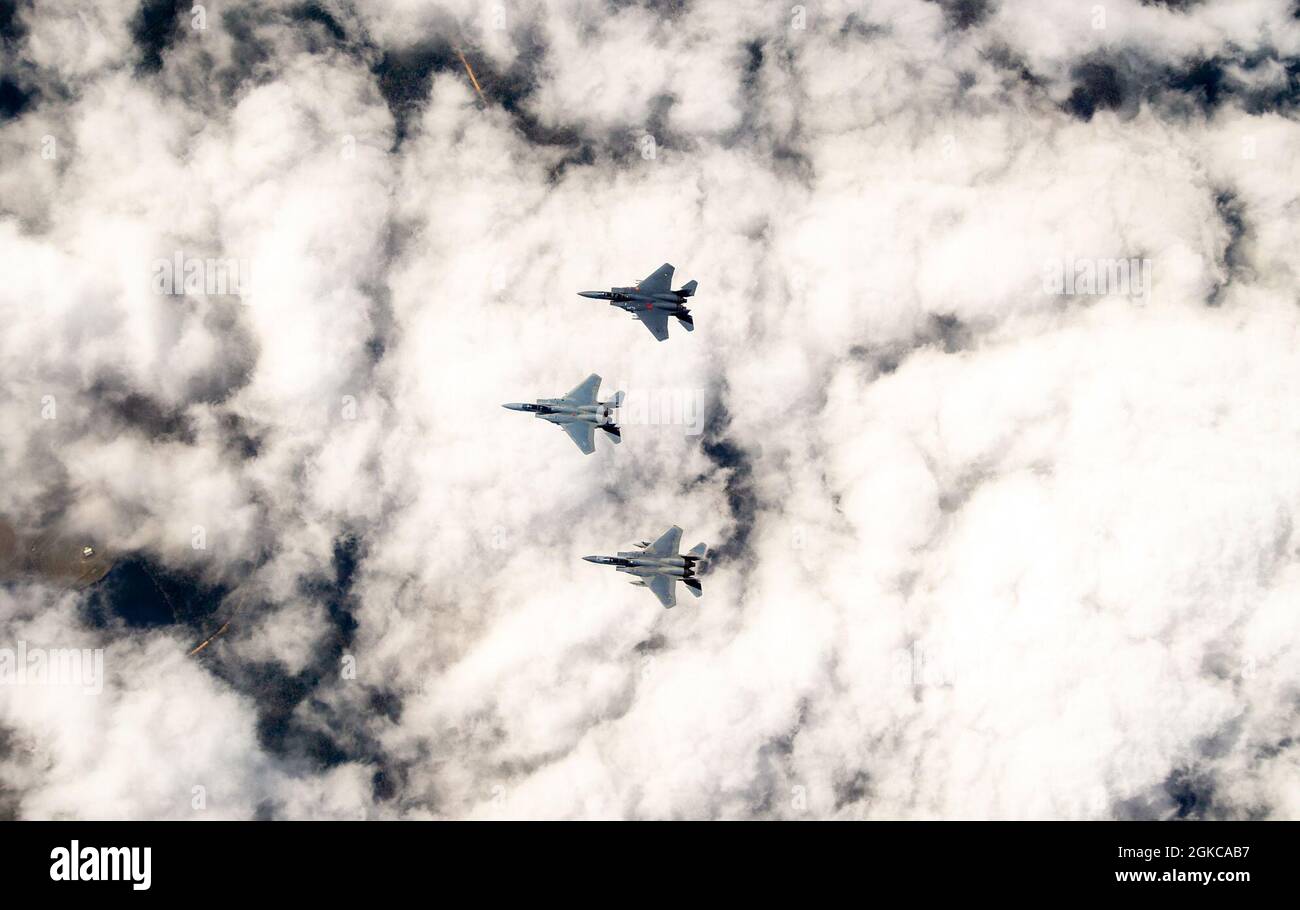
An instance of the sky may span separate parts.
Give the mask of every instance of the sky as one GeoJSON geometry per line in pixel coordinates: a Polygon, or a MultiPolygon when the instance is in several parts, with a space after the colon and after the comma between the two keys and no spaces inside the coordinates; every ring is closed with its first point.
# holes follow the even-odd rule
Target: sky
{"type": "Polygon", "coordinates": [[[0,583],[0,818],[797,819],[1294,819],[1300,817],[1300,536],[1300,297],[1300,7],[1290,0],[941,0],[782,2],[233,2],[0,2],[0,517],[11,538],[91,547],[114,568],[96,585],[13,572],[0,583]],[[671,609],[579,556],[623,550],[676,524],[709,547],[702,594],[671,609]],[[585,457],[557,430],[498,405],[560,395],[595,371],[605,397],[624,390],[623,442],[585,457]],[[574,292],[635,283],[666,261],[697,282],[694,330],[659,343],[621,312],[574,292]],[[96,685],[16,677],[18,654],[100,653],[96,685]]]}

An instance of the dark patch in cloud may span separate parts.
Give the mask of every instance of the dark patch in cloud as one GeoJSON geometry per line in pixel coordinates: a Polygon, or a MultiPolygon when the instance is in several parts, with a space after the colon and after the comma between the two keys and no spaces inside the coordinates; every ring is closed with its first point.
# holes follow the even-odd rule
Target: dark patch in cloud
{"type": "Polygon", "coordinates": [[[520,125],[528,134],[531,119],[525,116],[522,106],[536,89],[539,82],[539,69],[545,60],[547,49],[542,30],[530,22],[513,29],[511,35],[515,51],[515,58],[509,69],[502,71],[496,70],[490,59],[477,54],[471,63],[485,95],[516,117],[526,117],[520,125]]]}
{"type": "Polygon", "coordinates": [[[260,452],[264,439],[264,434],[250,429],[248,421],[236,413],[226,412],[218,416],[218,428],[221,435],[223,451],[242,460],[255,459],[260,452]]]}
{"type": "Polygon", "coordinates": [[[939,4],[943,10],[946,22],[949,28],[960,31],[979,26],[989,18],[993,12],[994,8],[990,0],[930,0],[939,4]]]}
{"type": "MultiPolygon", "coordinates": [[[[755,39],[742,46],[739,57],[742,74],[740,85],[742,108],[740,123],[724,138],[725,147],[744,145],[758,153],[767,152],[776,172],[807,185],[811,183],[814,175],[811,158],[798,148],[799,128],[797,117],[787,134],[776,133],[764,109],[770,102],[762,82],[762,74],[765,67],[778,67],[790,71],[796,70],[796,56],[793,49],[755,39]]],[[[676,142],[686,148],[685,139],[676,142]]],[[[661,133],[667,135],[666,127],[661,133]]]]}
{"type": "Polygon", "coordinates": [[[764,41],[759,38],[747,42],[744,48],[745,56],[742,79],[742,85],[751,88],[755,86],[764,60],[764,41]]]}
{"type": "Polygon", "coordinates": [[[255,65],[266,62],[270,58],[271,44],[258,35],[257,27],[267,22],[267,12],[245,7],[232,7],[222,12],[222,26],[232,40],[232,57],[235,62],[232,75],[248,73],[255,65]]]}
{"type": "Polygon", "coordinates": [[[183,14],[187,14],[192,5],[188,0],[143,0],[131,24],[131,36],[140,54],[138,67],[144,72],[156,72],[161,69],[165,52],[181,34],[183,14]]]}
{"type": "Polygon", "coordinates": [[[316,579],[303,584],[303,595],[321,597],[326,605],[331,623],[337,635],[337,655],[341,656],[343,648],[349,646],[358,624],[352,612],[355,604],[351,590],[356,570],[361,554],[361,543],[358,537],[349,534],[335,541],[333,553],[334,579],[316,579]]]}
{"type": "Polygon", "coordinates": [[[636,644],[633,649],[638,654],[650,654],[661,650],[666,646],[667,642],[666,638],[660,634],[652,634],[652,635],[636,644]]]}
{"type": "MultiPolygon", "coordinates": [[[[753,815],[764,815],[773,812],[781,781],[790,781],[789,771],[795,740],[807,720],[808,704],[806,700],[801,700],[788,730],[769,739],[757,749],[758,774],[750,788],[748,808],[753,815]]],[[[786,790],[781,796],[794,796],[793,792],[786,790]]],[[[806,800],[810,794],[804,793],[806,800]]]]}
{"type": "Polygon", "coordinates": [[[1074,72],[1075,86],[1066,103],[1067,110],[1079,119],[1089,121],[1098,109],[1119,109],[1124,102],[1125,88],[1119,69],[1110,62],[1094,60],[1079,65],[1074,72]]]}
{"type": "MultiPolygon", "coordinates": [[[[1116,820],[1166,820],[1172,818],[1183,820],[1203,820],[1224,817],[1215,801],[1216,786],[1212,777],[1203,771],[1188,767],[1179,767],[1170,771],[1164,780],[1138,795],[1112,804],[1111,813],[1116,820]]],[[[1268,814],[1257,807],[1245,812],[1246,817],[1268,814]]],[[[1232,817],[1244,817],[1240,810],[1233,810],[1232,817]]]]}
{"type": "Polygon", "coordinates": [[[415,115],[428,97],[433,73],[446,70],[454,66],[461,67],[459,60],[449,42],[443,39],[431,39],[406,48],[385,51],[373,70],[377,78],[379,88],[396,122],[395,143],[399,145],[407,135],[408,121],[415,115]]]}
{"type": "Polygon", "coordinates": [[[1164,789],[1176,807],[1176,817],[1180,819],[1205,819],[1213,806],[1212,800],[1215,788],[1212,779],[1196,774],[1187,769],[1178,769],[1164,781],[1164,789]]]}
{"type": "Polygon", "coordinates": [[[36,89],[26,90],[16,80],[6,77],[0,79],[0,123],[17,118],[30,108],[37,97],[36,89]]]}
{"type": "MultiPolygon", "coordinates": [[[[939,509],[946,514],[955,513],[963,509],[978,489],[995,473],[996,467],[989,459],[955,478],[949,483],[944,485],[938,500],[939,509]]],[[[942,473],[934,464],[927,462],[927,466],[936,478],[941,477],[942,473]]]]}
{"type": "Polygon", "coordinates": [[[1080,63],[1073,71],[1074,88],[1065,104],[1066,111],[1085,121],[1102,109],[1132,113],[1142,100],[1160,109],[1164,117],[1206,116],[1233,102],[1251,114],[1292,111],[1300,105],[1300,58],[1279,56],[1274,48],[1252,53],[1190,58],[1175,66],[1155,62],[1133,51],[1112,55],[1097,54],[1080,63]],[[1232,73],[1238,69],[1253,76],[1255,84],[1232,73]],[[1281,70],[1280,85],[1274,70],[1281,70]]]}
{"type": "Polygon", "coordinates": [[[1215,195],[1216,210],[1229,230],[1230,238],[1225,250],[1225,262],[1231,268],[1241,267],[1244,263],[1239,244],[1245,234],[1244,206],[1231,191],[1223,191],[1215,195]]]}
{"type": "MultiPolygon", "coordinates": [[[[308,579],[299,585],[300,596],[324,605],[330,628],[299,673],[291,673],[280,662],[234,663],[219,652],[211,665],[214,673],[240,691],[252,697],[256,703],[258,740],[266,751],[317,772],[353,761],[375,766],[372,788],[376,799],[394,799],[407,775],[384,754],[380,745],[364,730],[368,720],[377,714],[394,723],[400,718],[401,702],[396,694],[386,690],[363,688],[359,681],[342,679],[343,656],[350,652],[358,624],[354,614],[357,604],[352,588],[357,568],[363,556],[361,540],[349,534],[335,540],[331,574],[308,579]],[[357,685],[357,702],[325,700],[323,693],[334,693],[339,685],[357,685]]],[[[278,806],[267,808],[274,815],[278,806]]]]}
{"type": "Polygon", "coordinates": [[[586,141],[581,141],[577,147],[566,154],[548,170],[547,179],[548,185],[555,186],[561,183],[571,167],[589,167],[594,165],[596,161],[596,155],[593,143],[586,141]]]}
{"type": "Polygon", "coordinates": [[[218,609],[228,592],[224,586],[206,584],[195,575],[171,569],[141,554],[134,554],[118,560],[103,581],[94,588],[82,607],[84,620],[95,628],[136,630],[182,625],[196,629],[218,609]]]}
{"type": "Polygon", "coordinates": [[[30,9],[30,3],[20,3],[16,0],[0,0],[0,42],[7,44],[16,44],[26,36],[26,26],[19,14],[20,5],[22,9],[30,9]]]}
{"type": "MultiPolygon", "coordinates": [[[[309,54],[320,54],[337,50],[358,59],[371,57],[377,51],[362,34],[350,39],[348,30],[336,15],[319,2],[306,2],[286,10],[253,5],[226,8],[222,11],[221,24],[230,40],[230,63],[215,70],[208,78],[215,80],[224,98],[233,99],[244,86],[265,84],[278,76],[276,55],[284,52],[273,37],[292,30],[296,49],[309,54]]],[[[206,66],[212,66],[213,60],[205,58],[206,66]]]]}
{"type": "Polygon", "coordinates": [[[1016,79],[1030,86],[1038,87],[1043,84],[1043,80],[1032,71],[1023,56],[1004,44],[995,44],[983,52],[982,57],[996,68],[1013,75],[1016,79]]]}
{"type": "Polygon", "coordinates": [[[96,405],[110,416],[113,421],[130,429],[138,431],[154,441],[176,441],[192,445],[196,439],[193,422],[183,409],[168,408],[152,397],[142,393],[113,387],[102,381],[89,390],[92,397],[97,399],[96,405]]]}
{"type": "Polygon", "coordinates": [[[858,38],[869,39],[888,33],[888,29],[876,23],[870,22],[862,18],[855,10],[848,14],[840,28],[838,34],[839,38],[845,38],[851,35],[858,38]]]}
{"type": "Polygon", "coordinates": [[[1270,112],[1290,112],[1300,108],[1300,57],[1279,57],[1272,53],[1250,56],[1244,60],[1238,61],[1245,71],[1252,72],[1261,67],[1279,65],[1284,76],[1283,85],[1256,89],[1246,93],[1243,99],[1243,106],[1250,114],[1258,114],[1270,112]]]}
{"type": "Polygon", "coordinates": [[[1228,91],[1225,81],[1225,71],[1217,59],[1204,59],[1191,63],[1186,70],[1175,73],[1168,81],[1167,86],[1174,91],[1186,94],[1205,111],[1215,109],[1228,91]]]}
{"type": "MultiPolygon", "coordinates": [[[[312,711],[299,712],[299,708],[320,681],[309,668],[298,674],[289,674],[283,665],[272,661],[243,666],[236,686],[256,698],[257,708],[257,737],[263,748],[280,757],[292,757],[305,762],[316,771],[338,766],[347,761],[347,754],[330,733],[312,722],[312,711]]],[[[324,703],[316,702],[307,706],[323,711],[324,703]]]]}
{"type": "MultiPolygon", "coordinates": [[[[395,342],[399,339],[400,333],[397,329],[391,290],[385,280],[361,282],[359,289],[367,299],[367,315],[372,334],[366,344],[372,367],[380,362],[395,342]]],[[[388,273],[388,268],[400,255],[406,237],[405,233],[390,223],[384,237],[381,258],[384,276],[388,273]]]]}
{"type": "Polygon", "coordinates": [[[1235,103],[1251,114],[1293,110],[1300,104],[1300,58],[1281,58],[1272,48],[1264,51],[1243,55],[1192,58],[1175,67],[1153,65],[1139,62],[1135,65],[1133,79],[1146,87],[1143,94],[1149,101],[1168,109],[1171,114],[1207,116],[1226,104],[1235,103]],[[1253,85],[1232,73],[1237,69],[1258,79],[1258,85],[1253,85]],[[1282,74],[1281,85],[1277,84],[1273,71],[1279,67],[1282,74]]]}
{"type": "Polygon", "coordinates": [[[274,11],[243,7],[233,7],[222,11],[222,27],[230,39],[230,64],[219,69],[214,76],[224,97],[232,100],[245,84],[262,84],[274,78],[273,72],[265,65],[272,59],[274,45],[259,33],[259,28],[276,15],[274,11]]]}
{"type": "Polygon", "coordinates": [[[952,354],[971,349],[975,344],[980,324],[964,322],[953,314],[930,314],[924,323],[911,338],[898,340],[879,345],[865,344],[854,344],[847,350],[850,358],[861,363],[878,377],[894,373],[911,354],[931,346],[938,346],[946,353],[952,354]]]}
{"type": "Polygon", "coordinates": [[[672,109],[677,103],[676,97],[671,94],[661,93],[653,98],[650,103],[646,119],[646,132],[655,137],[657,145],[665,148],[684,147],[684,144],[673,135],[668,124],[672,109]]]}
{"type": "MultiPolygon", "coordinates": [[[[516,129],[532,145],[566,149],[564,157],[551,171],[550,180],[557,183],[569,167],[593,165],[599,157],[608,157],[621,165],[640,158],[638,140],[646,133],[652,135],[658,148],[685,147],[667,126],[667,116],[676,99],[669,95],[660,95],[652,100],[644,122],[644,130],[617,129],[604,136],[589,136],[581,128],[572,124],[544,124],[528,110],[527,105],[540,81],[539,74],[547,55],[544,31],[530,23],[513,29],[512,36],[516,54],[509,68],[498,71],[490,59],[465,50],[487,103],[498,105],[511,116],[516,129]]],[[[453,64],[459,78],[468,79],[458,57],[453,64]]]]}
{"type": "Polygon", "coordinates": [[[672,108],[677,104],[676,96],[663,92],[650,100],[643,126],[611,129],[600,137],[589,137],[570,127],[541,129],[527,113],[519,113],[517,120],[524,135],[531,143],[553,146],[570,146],[571,150],[550,170],[549,181],[552,185],[560,183],[570,167],[593,166],[600,160],[607,160],[619,169],[653,165],[643,157],[646,142],[653,141],[656,156],[662,150],[687,149],[687,141],[673,132],[668,124],[672,108]]]}
{"type": "Polygon", "coordinates": [[[674,19],[689,10],[690,0],[610,0],[609,6],[616,11],[637,6],[658,14],[662,17],[668,19],[674,19]]]}
{"type": "MultiPolygon", "coordinates": [[[[21,802],[21,794],[0,776],[0,822],[16,821],[19,817],[19,810],[21,802]]],[[[13,731],[0,725],[0,761],[8,759],[15,750],[13,731]]]]}
{"type": "Polygon", "coordinates": [[[347,37],[346,31],[336,18],[319,3],[315,2],[308,2],[298,7],[294,12],[294,16],[299,20],[320,25],[324,30],[335,42],[342,43],[346,41],[347,37]]]}
{"type": "Polygon", "coordinates": [[[377,688],[370,691],[367,702],[369,709],[377,715],[382,717],[394,724],[400,724],[403,707],[401,696],[393,690],[385,688],[377,688]]]}
{"type": "MultiPolygon", "coordinates": [[[[676,99],[663,94],[652,101],[643,130],[619,129],[601,137],[588,136],[574,124],[544,124],[526,108],[538,82],[538,73],[547,53],[542,31],[530,23],[512,30],[516,54],[510,67],[498,70],[491,59],[475,53],[471,47],[460,47],[481,88],[483,103],[498,106],[510,115],[517,131],[529,144],[566,150],[547,175],[552,186],[561,182],[570,168],[591,166],[604,157],[624,165],[640,157],[639,139],[648,132],[660,148],[674,148],[682,144],[667,127],[667,116],[676,99]]],[[[456,47],[443,37],[431,38],[407,48],[385,50],[373,68],[380,91],[395,119],[395,147],[399,147],[409,134],[411,120],[416,117],[429,96],[433,74],[447,72],[468,83],[469,78],[456,47]]]]}
{"type": "MultiPolygon", "coordinates": [[[[876,366],[879,372],[883,375],[887,375],[895,372],[900,364],[900,360],[898,356],[886,353],[879,356],[876,362],[876,366]]],[[[859,346],[851,352],[854,356],[865,355],[866,353],[865,349],[859,346]]]]}
{"type": "Polygon", "coordinates": [[[833,786],[836,811],[847,805],[859,802],[867,798],[871,792],[871,776],[864,770],[858,770],[847,776],[841,776],[833,782],[833,786]]]}
{"type": "MultiPolygon", "coordinates": [[[[758,507],[758,499],[753,479],[752,455],[734,442],[726,433],[731,419],[723,400],[725,393],[724,388],[716,396],[716,400],[708,410],[709,416],[701,436],[702,450],[718,471],[725,472],[724,490],[734,527],[730,535],[717,545],[710,548],[710,562],[737,558],[746,551],[758,507]]],[[[706,482],[708,477],[699,477],[696,482],[706,482]]]]}
{"type": "Polygon", "coordinates": [[[242,321],[238,303],[222,307],[213,307],[203,317],[204,328],[221,343],[221,354],[210,362],[208,370],[192,377],[185,387],[185,399],[191,403],[222,404],[251,381],[257,362],[259,344],[247,323],[242,321]]]}
{"type": "Polygon", "coordinates": [[[973,337],[971,329],[954,315],[950,314],[935,314],[930,316],[928,330],[928,335],[936,340],[946,353],[954,353],[971,347],[973,337]]]}
{"type": "Polygon", "coordinates": [[[1289,749],[1294,745],[1294,739],[1288,736],[1281,739],[1273,744],[1267,744],[1258,748],[1256,752],[1256,756],[1261,759],[1272,759],[1289,749]]]}
{"type": "Polygon", "coordinates": [[[1213,307],[1220,304],[1227,287],[1235,279],[1241,276],[1242,271],[1247,268],[1246,258],[1242,250],[1247,234],[1244,205],[1231,191],[1225,190],[1217,193],[1215,197],[1216,211],[1228,232],[1229,238],[1224,251],[1224,262],[1228,272],[1228,279],[1215,285],[1209,303],[1213,307]]]}
{"type": "Polygon", "coordinates": [[[372,777],[372,795],[376,803],[391,800],[398,793],[398,785],[387,769],[381,767],[379,770],[375,771],[372,777]]]}

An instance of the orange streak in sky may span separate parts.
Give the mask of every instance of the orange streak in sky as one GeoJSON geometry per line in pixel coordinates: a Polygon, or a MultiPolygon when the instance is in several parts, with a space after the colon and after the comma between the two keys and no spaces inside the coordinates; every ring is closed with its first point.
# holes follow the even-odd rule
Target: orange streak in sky
{"type": "Polygon", "coordinates": [[[188,656],[192,656],[200,652],[208,646],[212,641],[226,630],[230,624],[228,620],[212,635],[191,651],[188,656]]]}
{"type": "Polygon", "coordinates": [[[483,100],[483,95],[480,84],[477,80],[472,68],[461,50],[457,47],[456,52],[460,60],[464,66],[474,88],[481,100],[483,100]]]}

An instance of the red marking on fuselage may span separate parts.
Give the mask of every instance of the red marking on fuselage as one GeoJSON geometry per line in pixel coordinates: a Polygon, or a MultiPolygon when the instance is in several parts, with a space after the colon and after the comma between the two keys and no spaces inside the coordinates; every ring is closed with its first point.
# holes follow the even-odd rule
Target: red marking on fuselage
{"type": "Polygon", "coordinates": [[[653,308],[653,304],[651,303],[646,303],[646,309],[648,310],[652,310],[653,308]]]}

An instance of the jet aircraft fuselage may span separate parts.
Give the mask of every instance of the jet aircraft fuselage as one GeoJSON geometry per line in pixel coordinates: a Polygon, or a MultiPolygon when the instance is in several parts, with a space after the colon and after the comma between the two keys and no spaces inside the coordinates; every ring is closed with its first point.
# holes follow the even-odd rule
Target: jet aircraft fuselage
{"type": "Polygon", "coordinates": [[[517,402],[503,404],[503,408],[527,413],[563,428],[585,455],[594,451],[594,429],[599,428],[616,444],[621,441],[621,431],[614,418],[614,411],[622,404],[623,392],[617,392],[609,401],[599,402],[598,394],[601,377],[594,373],[562,398],[540,399],[533,403],[517,402]]]}
{"type": "Polygon", "coordinates": [[[694,295],[697,285],[697,281],[691,281],[676,291],[670,289],[674,267],[666,262],[659,269],[632,287],[615,287],[608,291],[581,291],[578,295],[591,299],[607,300],[611,305],[624,310],[643,323],[656,339],[662,341],[668,339],[668,318],[674,316],[687,331],[694,331],[693,317],[685,302],[694,295]]]}
{"type": "Polygon", "coordinates": [[[644,540],[638,550],[618,552],[615,556],[596,555],[582,557],[593,564],[613,566],[619,572],[635,576],[633,584],[650,588],[665,607],[675,606],[675,581],[682,581],[695,597],[702,595],[702,587],[696,575],[697,565],[708,550],[702,542],[684,555],[677,552],[682,532],[681,528],[674,526],[653,543],[644,540]]]}

